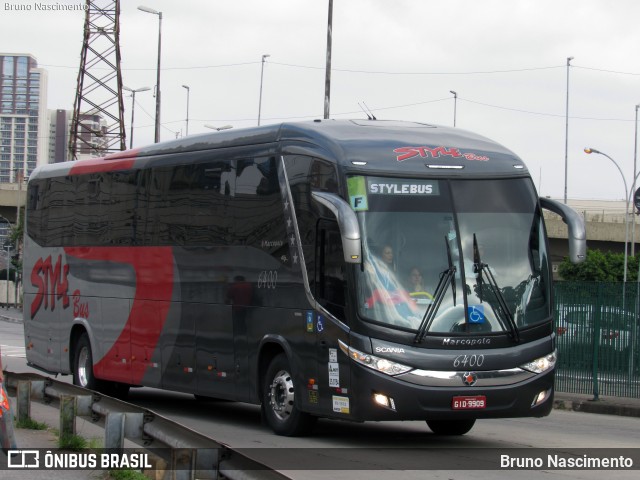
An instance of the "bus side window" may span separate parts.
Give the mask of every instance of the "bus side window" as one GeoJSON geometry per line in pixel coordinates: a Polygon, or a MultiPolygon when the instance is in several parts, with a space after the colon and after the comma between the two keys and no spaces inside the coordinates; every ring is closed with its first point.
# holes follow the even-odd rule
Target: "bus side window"
{"type": "Polygon", "coordinates": [[[345,321],[345,304],[346,292],[345,265],[341,237],[337,223],[333,221],[320,220],[318,225],[316,251],[317,265],[316,280],[316,290],[317,300],[331,313],[341,320],[345,321]]]}
{"type": "Polygon", "coordinates": [[[46,215],[47,211],[43,209],[44,197],[46,190],[46,184],[47,180],[32,181],[28,184],[27,203],[27,231],[30,237],[43,247],[47,244],[46,231],[44,227],[46,224],[46,215]]]}
{"type": "Polygon", "coordinates": [[[338,193],[338,183],[335,166],[328,162],[318,159],[314,159],[311,165],[311,171],[309,175],[310,183],[313,190],[328,191],[326,192],[338,193]]]}

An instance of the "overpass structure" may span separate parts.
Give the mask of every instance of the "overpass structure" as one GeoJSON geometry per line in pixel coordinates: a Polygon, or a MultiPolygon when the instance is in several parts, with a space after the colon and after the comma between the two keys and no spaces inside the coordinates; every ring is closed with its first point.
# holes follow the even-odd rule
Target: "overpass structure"
{"type": "Polygon", "coordinates": [[[26,182],[22,183],[0,183],[0,216],[3,217],[12,224],[16,222],[18,214],[17,214],[19,206],[23,210],[26,200],[26,182]]]}
{"type": "MultiPolygon", "coordinates": [[[[629,208],[629,212],[625,223],[625,204],[623,200],[615,201],[593,200],[573,200],[569,199],[567,203],[584,217],[585,221],[587,240],[587,248],[614,252],[623,253],[626,239],[629,243],[629,256],[640,252],[640,218],[636,214],[632,204],[629,208]]],[[[545,211],[545,221],[549,238],[553,266],[555,276],[558,266],[568,254],[567,233],[567,228],[558,215],[545,211]]]]}

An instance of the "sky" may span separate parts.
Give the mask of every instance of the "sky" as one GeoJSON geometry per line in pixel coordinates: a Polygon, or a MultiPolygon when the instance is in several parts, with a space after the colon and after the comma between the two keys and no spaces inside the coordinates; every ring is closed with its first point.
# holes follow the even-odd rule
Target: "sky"
{"type": "MultiPolygon", "coordinates": [[[[569,199],[621,200],[625,197],[624,177],[631,195],[633,181],[637,105],[640,99],[640,3],[636,0],[334,0],[330,117],[335,119],[366,118],[359,104],[364,104],[380,119],[405,120],[451,126],[455,116],[456,126],[486,136],[511,149],[524,160],[541,195],[564,198],[565,144],[568,170],[567,191],[569,199]],[[611,156],[623,173],[605,156],[583,153],[589,146],[611,156]],[[569,96],[568,141],[566,109],[569,96]],[[567,57],[574,57],[568,69],[567,57]]],[[[123,85],[135,89],[155,86],[157,60],[158,16],[139,11],[140,5],[162,12],[161,99],[161,141],[186,135],[187,105],[189,110],[189,135],[213,131],[204,125],[240,128],[257,125],[263,55],[269,55],[263,67],[261,124],[323,118],[328,6],[330,0],[121,0],[120,45],[123,85]]],[[[47,101],[49,109],[73,109],[83,36],[84,11],[40,10],[39,5],[84,5],[84,0],[48,1],[0,1],[0,53],[31,53],[48,73],[47,101]]],[[[154,143],[155,101],[152,90],[136,93],[134,147],[154,143]]],[[[125,121],[128,147],[132,98],[125,90],[125,121]]],[[[96,0],[98,4],[109,5],[109,0],[96,0]]]]}

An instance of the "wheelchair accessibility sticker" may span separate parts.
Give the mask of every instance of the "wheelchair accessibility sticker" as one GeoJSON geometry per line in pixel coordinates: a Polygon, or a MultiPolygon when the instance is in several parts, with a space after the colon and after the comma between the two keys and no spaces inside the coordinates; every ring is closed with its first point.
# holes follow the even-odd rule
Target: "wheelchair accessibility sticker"
{"type": "Polygon", "coordinates": [[[483,324],[485,321],[484,305],[469,305],[468,309],[469,324],[483,324]]]}

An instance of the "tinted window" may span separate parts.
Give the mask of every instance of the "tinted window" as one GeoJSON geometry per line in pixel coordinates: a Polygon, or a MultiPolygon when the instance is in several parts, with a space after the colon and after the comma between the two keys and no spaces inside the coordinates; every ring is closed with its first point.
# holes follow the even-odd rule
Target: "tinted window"
{"type": "Polygon", "coordinates": [[[345,320],[345,310],[346,288],[344,255],[340,233],[337,223],[333,221],[323,220],[319,221],[317,247],[316,297],[326,309],[340,319],[345,320]]]}
{"type": "Polygon", "coordinates": [[[227,196],[231,190],[228,178],[231,168],[229,162],[215,161],[200,163],[153,168],[148,189],[148,208],[150,212],[145,235],[147,242],[158,245],[186,245],[195,246],[218,245],[227,243],[229,221],[227,196]]]}
{"type": "MultiPolygon", "coordinates": [[[[311,288],[314,288],[315,277],[311,272],[315,271],[316,252],[314,250],[316,242],[316,223],[324,208],[310,198],[312,191],[327,191],[338,194],[339,188],[335,166],[326,161],[308,156],[298,155],[285,156],[286,169],[296,214],[297,222],[301,239],[303,252],[311,288]]],[[[326,210],[324,213],[327,218],[335,218],[326,210]]]]}
{"type": "Polygon", "coordinates": [[[233,237],[235,244],[246,245],[268,250],[272,256],[278,258],[289,255],[286,226],[284,218],[282,198],[279,187],[277,166],[275,157],[238,159],[236,163],[235,189],[231,199],[234,220],[233,237]]]}
{"type": "Polygon", "coordinates": [[[76,185],[73,177],[67,176],[47,180],[47,188],[44,194],[43,208],[47,216],[47,221],[43,229],[45,245],[52,246],[70,244],[75,244],[75,240],[73,234],[74,210],[76,197],[75,190],[76,185]]]}

